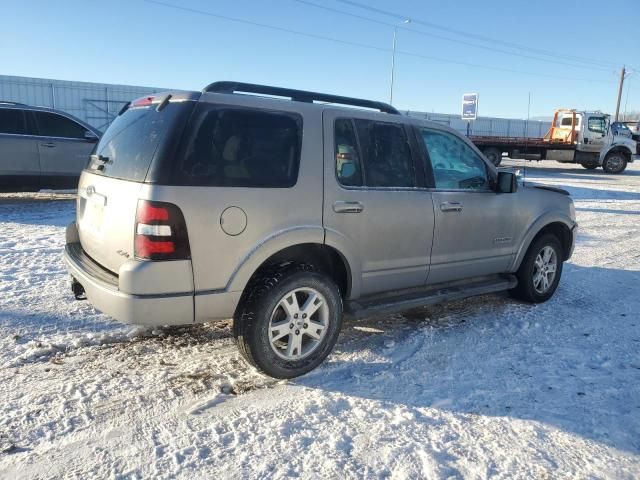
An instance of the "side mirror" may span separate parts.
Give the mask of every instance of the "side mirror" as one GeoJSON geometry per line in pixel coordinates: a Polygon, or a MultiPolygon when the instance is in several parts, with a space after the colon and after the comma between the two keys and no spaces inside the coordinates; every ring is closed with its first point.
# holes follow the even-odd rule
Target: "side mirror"
{"type": "Polygon", "coordinates": [[[95,142],[97,141],[99,137],[93,132],[89,130],[86,130],[84,134],[84,138],[89,141],[91,142],[95,142]]]}
{"type": "Polygon", "coordinates": [[[496,189],[497,193],[512,193],[516,192],[518,187],[517,178],[516,174],[512,172],[503,171],[499,171],[496,184],[496,189]]]}

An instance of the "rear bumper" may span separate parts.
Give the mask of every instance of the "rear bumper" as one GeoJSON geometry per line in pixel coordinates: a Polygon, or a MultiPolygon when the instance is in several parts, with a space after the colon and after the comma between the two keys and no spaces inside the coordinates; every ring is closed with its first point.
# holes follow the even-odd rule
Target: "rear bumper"
{"type": "Polygon", "coordinates": [[[83,287],[87,299],[95,308],[121,322],[132,324],[156,326],[188,324],[232,318],[242,292],[229,292],[222,290],[216,290],[194,293],[193,278],[190,260],[161,262],[143,261],[129,261],[121,266],[118,275],[105,269],[86,254],[81,247],[75,222],[67,227],[65,248],[63,259],[71,276],[83,287]]]}
{"type": "Polygon", "coordinates": [[[96,266],[89,263],[77,253],[79,244],[67,244],[63,257],[69,272],[83,287],[88,300],[95,308],[119,321],[124,323],[159,326],[164,325],[187,324],[193,323],[194,317],[192,293],[154,295],[150,294],[140,295],[124,293],[118,289],[118,284],[110,282],[107,275],[101,275],[96,266]]]}

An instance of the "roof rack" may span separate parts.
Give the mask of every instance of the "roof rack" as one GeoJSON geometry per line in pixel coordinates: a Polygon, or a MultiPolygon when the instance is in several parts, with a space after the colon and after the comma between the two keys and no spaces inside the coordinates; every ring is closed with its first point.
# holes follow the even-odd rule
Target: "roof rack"
{"type": "Polygon", "coordinates": [[[316,101],[323,102],[374,109],[385,113],[394,114],[400,114],[395,108],[387,103],[341,96],[277,87],[230,81],[219,81],[211,84],[204,88],[203,92],[220,93],[228,93],[226,94],[241,93],[260,94],[264,95],[288,98],[293,101],[312,103],[316,101]]]}
{"type": "Polygon", "coordinates": [[[0,104],[14,105],[17,106],[27,106],[26,104],[12,101],[8,101],[0,100],[0,104]]]}

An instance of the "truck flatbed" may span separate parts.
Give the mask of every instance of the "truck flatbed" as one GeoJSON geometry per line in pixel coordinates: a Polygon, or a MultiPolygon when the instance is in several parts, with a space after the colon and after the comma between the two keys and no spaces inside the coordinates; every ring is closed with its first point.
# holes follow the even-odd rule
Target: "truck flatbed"
{"type": "Polygon", "coordinates": [[[470,136],[469,138],[475,145],[479,146],[507,147],[504,150],[508,150],[516,148],[520,149],[525,147],[530,148],[538,148],[560,150],[574,150],[577,145],[570,143],[556,142],[552,142],[543,138],[527,137],[513,137],[491,136],[470,136]]]}

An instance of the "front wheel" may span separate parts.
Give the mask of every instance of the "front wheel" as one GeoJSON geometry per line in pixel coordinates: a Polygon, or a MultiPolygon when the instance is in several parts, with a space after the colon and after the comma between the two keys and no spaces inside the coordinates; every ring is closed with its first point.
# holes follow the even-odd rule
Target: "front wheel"
{"type": "Polygon", "coordinates": [[[552,234],[545,234],[533,242],[526,254],[516,275],[518,280],[518,286],[510,292],[514,297],[528,302],[537,303],[545,302],[552,297],[559,283],[562,271],[563,250],[557,237],[552,234]]]}
{"type": "Polygon", "coordinates": [[[330,278],[306,265],[288,265],[271,271],[251,283],[234,319],[234,333],[240,351],[247,361],[267,375],[277,378],[293,378],[304,374],[318,366],[331,352],[338,338],[342,320],[342,301],[338,288],[330,278]]]}
{"type": "Polygon", "coordinates": [[[621,173],[626,169],[627,163],[627,158],[624,153],[618,151],[609,153],[605,158],[603,162],[603,170],[607,173],[613,174],[617,174],[621,173]]]}

